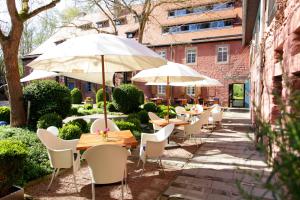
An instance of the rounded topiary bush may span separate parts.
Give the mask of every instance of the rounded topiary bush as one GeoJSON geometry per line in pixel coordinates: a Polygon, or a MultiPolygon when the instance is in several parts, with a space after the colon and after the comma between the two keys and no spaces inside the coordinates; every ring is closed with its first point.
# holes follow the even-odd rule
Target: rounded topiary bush
{"type": "Polygon", "coordinates": [[[79,115],[78,110],[78,108],[77,107],[73,107],[70,109],[69,116],[75,116],[79,115]]]}
{"type": "Polygon", "coordinates": [[[9,124],[10,122],[10,108],[6,106],[1,106],[0,109],[0,121],[4,121],[9,124]]]}
{"type": "Polygon", "coordinates": [[[37,128],[47,129],[48,127],[52,126],[61,127],[62,125],[62,117],[56,113],[48,113],[50,114],[46,114],[41,117],[40,118],[37,123],[37,128]]]}
{"type": "Polygon", "coordinates": [[[147,111],[148,112],[156,112],[157,111],[157,107],[155,103],[151,102],[149,102],[143,105],[143,109],[147,111]]]}
{"type": "Polygon", "coordinates": [[[139,103],[140,105],[144,104],[145,99],[144,94],[145,93],[141,90],[139,90],[139,103]]]}
{"type": "MultiPolygon", "coordinates": [[[[167,114],[168,116],[167,108],[168,107],[164,105],[160,105],[159,107],[158,105],[157,113],[159,117],[164,118],[167,114]]],[[[169,109],[169,118],[173,118],[177,116],[176,115],[175,108],[172,106],[170,106],[169,109]]]]}
{"type": "Polygon", "coordinates": [[[93,109],[93,104],[87,103],[88,104],[84,104],[84,109],[90,110],[93,109]]]}
{"type": "MultiPolygon", "coordinates": [[[[99,89],[96,94],[96,101],[97,103],[101,101],[104,101],[103,89],[99,89]]],[[[106,101],[109,101],[110,100],[109,95],[106,91],[106,101]]]]}
{"type": "Polygon", "coordinates": [[[146,110],[142,110],[137,113],[139,119],[141,123],[145,124],[149,122],[149,118],[148,113],[146,110]]]}
{"type": "MultiPolygon", "coordinates": [[[[42,81],[36,81],[32,83],[25,87],[23,92],[24,96],[25,104],[28,104],[28,100],[31,102],[30,107],[30,119],[29,119],[31,126],[36,127],[36,123],[41,116],[48,113],[55,113],[59,114],[63,119],[70,113],[71,105],[71,99],[70,90],[65,86],[61,85],[55,81],[49,80],[44,80],[42,81]]],[[[27,109],[27,105],[24,106],[26,106],[27,109]]]]}
{"type": "Polygon", "coordinates": [[[65,140],[78,139],[79,139],[82,133],[82,132],[79,126],[77,125],[71,124],[67,124],[63,126],[59,131],[59,137],[65,140]]]}
{"type": "Polygon", "coordinates": [[[131,122],[122,120],[118,121],[115,122],[115,123],[118,127],[120,130],[131,130],[132,132],[137,130],[137,128],[135,124],[131,122]]]}
{"type": "Polygon", "coordinates": [[[69,124],[75,125],[79,127],[81,129],[82,133],[88,133],[89,131],[89,127],[87,122],[83,119],[77,119],[73,120],[67,123],[65,126],[69,124]]]}
{"type": "Polygon", "coordinates": [[[72,104],[81,104],[82,100],[82,96],[81,91],[77,88],[73,88],[75,89],[72,89],[70,93],[71,95],[71,100],[72,104]]]}
{"type": "Polygon", "coordinates": [[[12,140],[6,139],[8,140],[1,140],[0,143],[0,197],[2,197],[8,194],[13,184],[15,184],[22,178],[25,159],[28,153],[26,146],[21,142],[17,140],[12,140]]]}
{"type": "Polygon", "coordinates": [[[140,105],[141,105],[140,98],[140,92],[134,85],[130,84],[124,84],[114,90],[113,93],[113,100],[115,103],[117,110],[124,113],[130,113],[134,112],[138,110],[140,105]]]}
{"type": "Polygon", "coordinates": [[[110,112],[117,112],[118,111],[114,102],[108,102],[107,105],[107,110],[110,112]]]}
{"type": "Polygon", "coordinates": [[[101,101],[97,103],[97,108],[104,108],[104,103],[105,102],[101,101]]]}

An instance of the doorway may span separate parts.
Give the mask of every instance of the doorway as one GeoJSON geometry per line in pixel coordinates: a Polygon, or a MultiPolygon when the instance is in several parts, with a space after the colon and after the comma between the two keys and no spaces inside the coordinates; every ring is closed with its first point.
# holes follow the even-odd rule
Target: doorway
{"type": "Polygon", "coordinates": [[[245,84],[243,83],[232,83],[234,84],[229,84],[229,106],[231,107],[244,108],[245,106],[245,84]]]}

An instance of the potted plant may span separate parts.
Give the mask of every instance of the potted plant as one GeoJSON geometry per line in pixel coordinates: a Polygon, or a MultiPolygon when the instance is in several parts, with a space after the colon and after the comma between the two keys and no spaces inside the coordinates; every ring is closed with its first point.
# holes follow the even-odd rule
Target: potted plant
{"type": "Polygon", "coordinates": [[[2,140],[0,143],[0,200],[12,200],[10,199],[19,200],[24,199],[24,191],[21,187],[14,186],[20,179],[23,175],[24,162],[27,155],[27,148],[22,142],[14,140],[2,140]]]}

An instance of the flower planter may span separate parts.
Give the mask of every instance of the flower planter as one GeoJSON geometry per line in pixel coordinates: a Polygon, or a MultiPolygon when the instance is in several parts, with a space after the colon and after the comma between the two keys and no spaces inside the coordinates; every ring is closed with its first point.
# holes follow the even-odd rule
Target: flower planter
{"type": "Polygon", "coordinates": [[[5,196],[0,198],[0,200],[24,200],[24,189],[20,187],[16,186],[12,186],[10,193],[11,191],[11,193],[5,196]]]}

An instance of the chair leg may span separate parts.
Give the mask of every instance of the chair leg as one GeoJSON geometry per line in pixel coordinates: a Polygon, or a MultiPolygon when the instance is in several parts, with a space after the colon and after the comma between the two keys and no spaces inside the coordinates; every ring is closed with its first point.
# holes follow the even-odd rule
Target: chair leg
{"type": "Polygon", "coordinates": [[[59,173],[60,168],[58,168],[56,172],[55,177],[57,177],[59,173]]]}
{"type": "Polygon", "coordinates": [[[146,161],[147,163],[146,158],[144,162],[143,160],[143,165],[141,175],[139,176],[142,176],[143,172],[144,174],[145,166],[146,161]]]}
{"type": "Polygon", "coordinates": [[[140,161],[141,161],[140,156],[137,164],[137,167],[139,167],[140,161]]]}
{"type": "Polygon", "coordinates": [[[165,175],[165,172],[162,164],[161,157],[159,157],[159,159],[160,165],[164,175],[165,175]]]}
{"type": "Polygon", "coordinates": [[[75,173],[75,169],[73,165],[73,179],[76,190],[77,194],[79,192],[76,181],[75,173]]]}
{"type": "Polygon", "coordinates": [[[47,188],[47,190],[49,190],[56,175],[56,168],[55,168],[52,174],[52,177],[50,182],[47,188]]]}
{"type": "Polygon", "coordinates": [[[121,199],[123,200],[124,198],[124,177],[121,182],[121,191],[122,195],[121,193],[121,199]]]}
{"type": "Polygon", "coordinates": [[[92,200],[95,200],[95,185],[96,184],[92,183],[92,200]]]}

